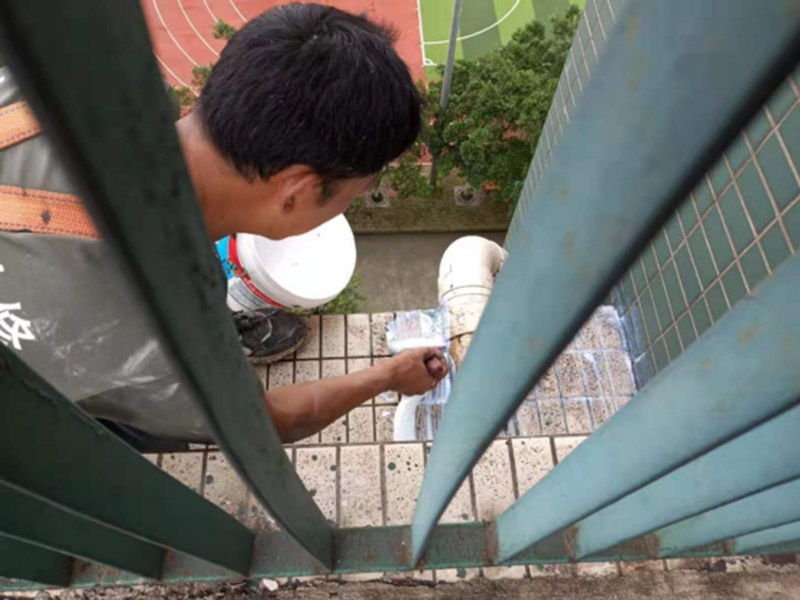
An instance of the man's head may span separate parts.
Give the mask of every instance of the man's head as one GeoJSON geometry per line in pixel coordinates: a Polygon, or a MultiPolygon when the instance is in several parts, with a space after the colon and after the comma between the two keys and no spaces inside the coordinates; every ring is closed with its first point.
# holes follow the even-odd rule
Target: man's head
{"type": "Polygon", "coordinates": [[[275,238],[306,232],[344,211],[353,198],[375,184],[378,171],[412,145],[420,129],[420,98],[407,69],[392,47],[392,34],[364,18],[330,7],[313,4],[290,4],[274,8],[248,23],[229,41],[202,92],[196,111],[208,138],[248,187],[238,186],[238,191],[252,191],[226,201],[246,203],[251,216],[249,231],[275,238]]]}

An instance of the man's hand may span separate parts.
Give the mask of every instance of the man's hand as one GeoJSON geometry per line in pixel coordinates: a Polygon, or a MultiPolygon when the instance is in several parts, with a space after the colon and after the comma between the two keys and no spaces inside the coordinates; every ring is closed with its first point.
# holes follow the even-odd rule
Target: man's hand
{"type": "Polygon", "coordinates": [[[389,384],[390,389],[397,391],[404,395],[417,395],[422,394],[432,389],[447,374],[449,367],[444,355],[439,350],[432,348],[420,348],[402,352],[383,363],[388,370],[389,384]]]}

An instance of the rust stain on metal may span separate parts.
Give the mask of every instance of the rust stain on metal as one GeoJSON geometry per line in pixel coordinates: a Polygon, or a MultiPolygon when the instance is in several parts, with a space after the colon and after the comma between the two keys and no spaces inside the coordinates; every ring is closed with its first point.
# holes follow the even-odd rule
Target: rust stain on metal
{"type": "Polygon", "coordinates": [[[755,337],[763,330],[763,326],[759,326],[757,327],[752,327],[748,328],[737,336],[737,342],[742,345],[746,345],[750,344],[755,337]]]}
{"type": "Polygon", "coordinates": [[[571,562],[576,562],[576,550],[575,545],[579,532],[579,526],[575,525],[565,530],[563,534],[564,544],[571,562]]]}
{"type": "Polygon", "coordinates": [[[490,522],[485,525],[484,532],[483,561],[485,565],[489,566],[497,564],[497,558],[499,550],[499,542],[495,522],[490,522]]]}
{"type": "Polygon", "coordinates": [[[730,539],[718,543],[717,545],[720,549],[723,556],[732,556],[736,554],[736,552],[734,540],[730,539]]]}
{"type": "Polygon", "coordinates": [[[711,365],[711,360],[712,359],[709,358],[705,359],[700,362],[700,366],[703,371],[707,371],[710,369],[711,365]]]}
{"type": "Polygon", "coordinates": [[[401,532],[394,546],[394,552],[393,554],[395,559],[399,565],[411,566],[411,548],[410,527],[401,532]]]}
{"type": "Polygon", "coordinates": [[[661,540],[656,534],[647,534],[629,541],[625,543],[626,550],[637,556],[646,556],[652,558],[658,557],[661,547],[661,540]]]}

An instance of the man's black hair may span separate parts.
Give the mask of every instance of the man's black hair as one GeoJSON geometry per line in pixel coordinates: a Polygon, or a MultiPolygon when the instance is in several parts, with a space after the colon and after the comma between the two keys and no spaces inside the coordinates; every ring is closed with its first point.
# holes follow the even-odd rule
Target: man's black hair
{"type": "Polygon", "coordinates": [[[331,7],[315,4],[290,4],[273,8],[245,25],[228,43],[212,71],[198,104],[202,120],[214,144],[244,176],[267,178],[292,164],[308,164],[326,181],[375,174],[414,143],[420,128],[421,99],[407,68],[392,46],[394,36],[389,30],[362,17],[331,7]]]}

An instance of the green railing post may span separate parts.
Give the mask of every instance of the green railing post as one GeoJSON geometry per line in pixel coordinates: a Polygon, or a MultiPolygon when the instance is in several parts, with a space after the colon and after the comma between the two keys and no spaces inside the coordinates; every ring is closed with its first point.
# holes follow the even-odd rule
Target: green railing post
{"type": "MultiPolygon", "coordinates": [[[[559,530],[575,525],[579,537],[588,533],[583,518],[616,502],[635,501],[637,490],[645,493],[647,484],[670,478],[669,472],[683,465],[692,469],[694,459],[793,406],[800,394],[797,367],[800,357],[800,253],[788,259],[746,302],[740,303],[644,389],[593,436],[587,440],[497,519],[499,558],[503,561],[559,530]],[[528,518],[534,512],[538,519],[528,518]]],[[[665,495],[658,498],[668,504],[678,489],[683,507],[690,511],[694,486],[684,486],[661,488],[665,495]]],[[[657,509],[624,514],[630,523],[653,519],[653,529],[669,523],[660,523],[657,509]]],[[[766,466],[749,475],[764,476],[765,485],[769,485],[766,466]]],[[[776,456],[772,466],[783,465],[781,456],[776,456]]],[[[646,527],[631,534],[646,534],[646,527]]],[[[707,509],[699,506],[695,512],[707,509]]]]}
{"type": "Polygon", "coordinates": [[[215,438],[231,464],[280,525],[325,566],[332,566],[333,530],[298,477],[287,458],[265,407],[261,384],[244,357],[224,300],[225,288],[184,163],[139,3],[80,0],[55,4],[47,0],[6,0],[0,4],[0,40],[4,54],[49,136],[56,142],[105,241],[117,249],[146,311],[160,328],[163,340],[215,438]]]}
{"type": "Polygon", "coordinates": [[[154,544],[190,554],[243,574],[248,573],[252,550],[253,534],[223,510],[198,495],[137,453],[42,380],[10,350],[0,344],[0,389],[4,390],[0,409],[0,493],[0,507],[9,509],[0,520],[0,533],[12,532],[31,541],[156,578],[160,570],[161,550],[154,544]],[[20,501],[18,509],[12,503],[20,501]]]}
{"type": "MultiPolygon", "coordinates": [[[[796,66],[800,39],[800,20],[794,0],[676,0],[672,2],[629,2],[610,35],[603,54],[541,179],[533,200],[530,172],[517,209],[514,234],[508,245],[510,255],[500,274],[451,393],[426,470],[413,521],[413,561],[421,558],[428,536],[464,478],[502,426],[650,238],[776,86],[796,66]]],[[[574,494],[564,506],[571,507],[579,498],[574,494]]]]}
{"type": "MultiPolygon", "coordinates": [[[[8,537],[0,535],[0,576],[31,581],[50,586],[66,587],[70,582],[70,573],[72,562],[68,556],[8,537]]],[[[0,585],[0,591],[4,586],[0,585]]]]}

